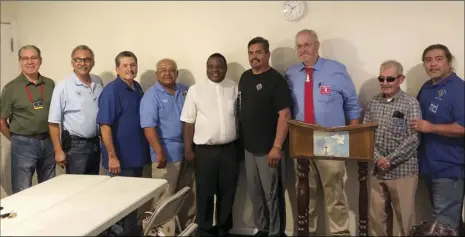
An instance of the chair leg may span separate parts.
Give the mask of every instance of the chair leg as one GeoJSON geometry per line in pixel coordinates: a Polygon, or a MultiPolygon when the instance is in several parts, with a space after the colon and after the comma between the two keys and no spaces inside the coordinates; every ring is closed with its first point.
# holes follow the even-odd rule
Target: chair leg
{"type": "Polygon", "coordinates": [[[178,230],[180,234],[183,230],[180,223],[178,216],[176,214],[175,219],[175,224],[178,229],[178,230]]]}

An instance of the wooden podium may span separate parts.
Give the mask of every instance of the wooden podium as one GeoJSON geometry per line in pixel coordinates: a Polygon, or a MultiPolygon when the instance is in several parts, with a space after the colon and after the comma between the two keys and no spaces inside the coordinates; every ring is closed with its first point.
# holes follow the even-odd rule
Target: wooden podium
{"type": "Polygon", "coordinates": [[[375,123],[328,128],[310,124],[295,120],[289,121],[289,148],[291,157],[298,160],[297,177],[298,175],[297,204],[298,210],[296,223],[298,236],[309,236],[309,186],[308,182],[309,164],[309,159],[348,160],[354,160],[358,161],[359,171],[358,170],[360,187],[359,188],[359,236],[368,236],[368,197],[367,184],[368,162],[371,162],[374,152],[374,131],[377,126],[375,123]]]}

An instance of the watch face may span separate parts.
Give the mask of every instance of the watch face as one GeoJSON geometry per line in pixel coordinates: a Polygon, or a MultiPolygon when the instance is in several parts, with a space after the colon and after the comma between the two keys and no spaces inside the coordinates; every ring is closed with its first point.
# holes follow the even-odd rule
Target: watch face
{"type": "Polygon", "coordinates": [[[303,16],[305,8],[305,2],[303,1],[285,1],[283,4],[283,12],[286,19],[291,20],[297,20],[301,18],[303,16]]]}

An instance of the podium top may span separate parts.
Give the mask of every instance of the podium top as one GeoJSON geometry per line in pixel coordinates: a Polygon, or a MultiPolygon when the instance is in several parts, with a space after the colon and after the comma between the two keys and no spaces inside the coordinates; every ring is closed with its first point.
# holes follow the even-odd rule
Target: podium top
{"type": "Polygon", "coordinates": [[[302,121],[296,120],[291,120],[287,122],[291,125],[293,125],[298,127],[309,128],[315,130],[319,130],[328,132],[347,131],[363,129],[375,129],[378,125],[375,123],[367,123],[352,125],[345,126],[331,127],[330,128],[321,126],[319,125],[306,123],[302,121]]]}

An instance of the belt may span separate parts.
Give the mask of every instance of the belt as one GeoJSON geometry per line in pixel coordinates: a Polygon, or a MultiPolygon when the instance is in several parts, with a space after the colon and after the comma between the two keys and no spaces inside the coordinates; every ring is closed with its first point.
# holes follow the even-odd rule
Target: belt
{"type": "Polygon", "coordinates": [[[231,143],[219,144],[197,144],[194,146],[201,148],[223,148],[233,144],[235,142],[229,142],[231,143]]]}
{"type": "Polygon", "coordinates": [[[93,137],[89,138],[86,138],[74,135],[70,135],[71,140],[86,141],[92,142],[97,140],[99,139],[98,136],[93,137]]]}
{"type": "Polygon", "coordinates": [[[30,135],[26,135],[14,133],[11,133],[11,135],[20,136],[25,137],[32,138],[40,140],[44,140],[50,137],[50,136],[49,132],[45,132],[43,133],[30,135]]]}

